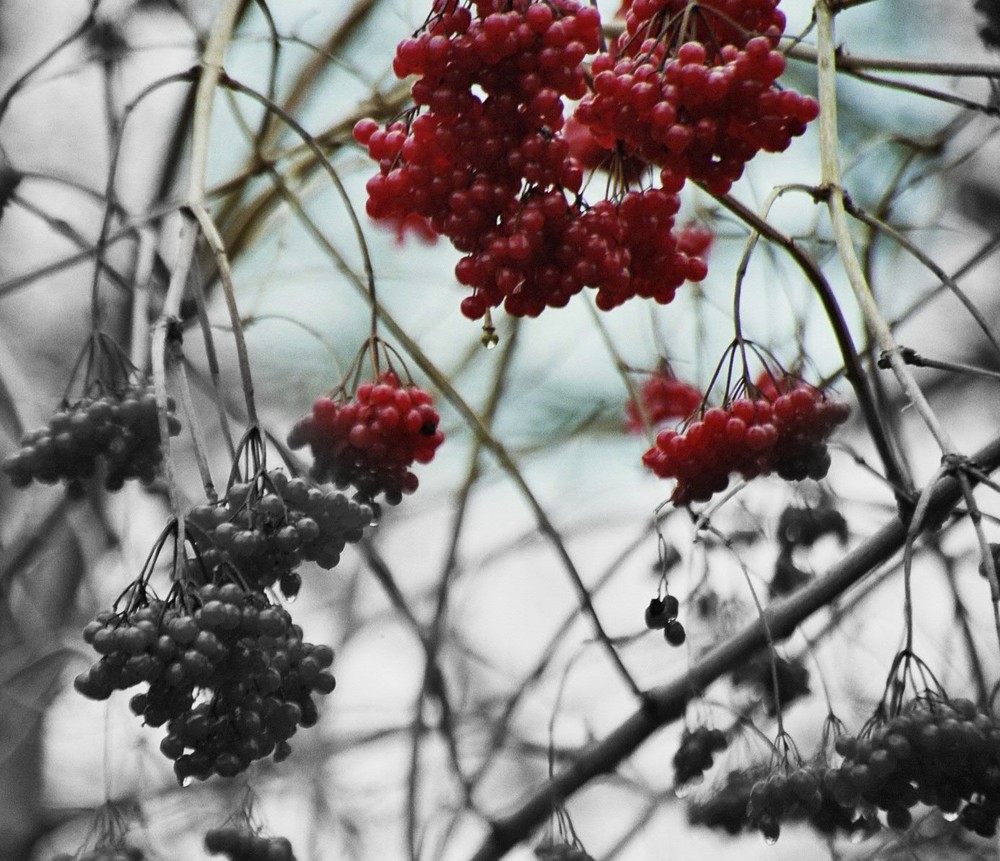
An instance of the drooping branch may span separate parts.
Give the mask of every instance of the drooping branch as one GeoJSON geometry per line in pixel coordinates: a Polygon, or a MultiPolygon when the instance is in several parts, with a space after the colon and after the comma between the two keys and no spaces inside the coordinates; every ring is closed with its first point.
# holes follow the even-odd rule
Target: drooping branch
{"type": "MultiPolygon", "coordinates": [[[[586,750],[573,764],[546,783],[512,813],[491,823],[490,833],[471,861],[495,861],[547,820],[554,804],[564,801],[595,778],[612,771],[657,730],[682,717],[688,703],[712,683],[742,663],[747,655],[764,648],[767,627],[776,639],[786,638],[807,618],[830,603],[897,553],[904,545],[909,527],[898,515],[835,564],[821,577],[787,598],[771,604],[762,615],[726,641],[707,652],[677,679],[646,693],[645,705],[609,734],[586,750]]],[[[944,522],[963,498],[962,482],[948,474],[931,487],[923,531],[944,522]]],[[[974,455],[971,461],[986,474],[1000,468],[1000,439],[995,439],[974,455]]]]}

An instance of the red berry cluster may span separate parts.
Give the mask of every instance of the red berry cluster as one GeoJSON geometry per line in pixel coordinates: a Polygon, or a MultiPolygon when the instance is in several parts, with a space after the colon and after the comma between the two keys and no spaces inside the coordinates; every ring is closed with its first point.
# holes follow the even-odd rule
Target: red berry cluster
{"type": "MultiPolygon", "coordinates": [[[[65,481],[72,487],[95,474],[100,461],[105,465],[104,484],[108,490],[119,490],[127,480],[138,479],[147,485],[155,479],[163,458],[156,398],[151,384],[143,383],[96,397],[87,397],[71,404],[67,403],[53,415],[46,426],[28,433],[22,438],[20,451],[2,461],[2,467],[16,487],[25,487],[33,480],[48,484],[65,481]]],[[[180,423],[173,413],[174,403],[169,399],[167,422],[171,436],[180,433],[180,423]]]]}
{"type": "Polygon", "coordinates": [[[354,486],[360,499],[370,503],[380,493],[389,504],[397,504],[405,493],[412,493],[418,487],[418,478],[408,469],[414,462],[429,463],[445,437],[438,427],[439,419],[430,394],[416,386],[404,386],[393,371],[380,373],[375,383],[367,383],[358,387],[354,398],[347,400],[324,397],[314,403],[312,413],[300,419],[289,433],[288,444],[293,448],[310,445],[314,459],[310,474],[316,481],[333,481],[339,487],[354,486]]]}
{"type": "Polygon", "coordinates": [[[80,854],[61,853],[51,859],[53,861],[143,861],[144,853],[136,847],[124,846],[99,846],[80,854]]]}
{"type": "Polygon", "coordinates": [[[623,144],[625,151],[661,168],[663,187],[677,191],[687,177],[704,183],[714,193],[726,193],[752,157],[759,151],[782,152],[819,112],[816,101],[789,90],[778,91],[774,83],[786,67],[783,55],[774,49],[785,25],[784,15],[776,9],[777,0],[760,3],[738,0],[708,0],[691,11],[686,0],[649,0],[631,5],[616,54],[601,54],[593,61],[594,91],[582,99],[575,118],[590,127],[601,145],[610,148],[616,141],[623,144]]]}
{"type": "Polygon", "coordinates": [[[685,729],[678,749],[673,758],[675,785],[679,787],[692,781],[700,781],[704,772],[711,768],[714,763],[714,754],[725,750],[727,746],[726,734],[717,729],[711,729],[701,726],[692,731],[685,729]]]}
{"type": "Polygon", "coordinates": [[[671,498],[675,505],[707,501],[716,493],[726,489],[731,474],[736,473],[747,479],[774,473],[787,480],[819,479],[825,476],[830,464],[826,441],[836,426],[846,421],[850,411],[846,404],[828,399],[818,390],[803,383],[775,398],[737,399],[722,408],[712,408],[681,432],[666,428],[657,435],[656,444],[643,455],[643,463],[660,478],[676,478],[677,484],[671,498]]]}
{"type": "Polygon", "coordinates": [[[290,753],[288,741],[298,726],[313,726],[319,718],[313,694],[326,695],[334,689],[334,678],[328,671],[334,657],[330,647],[303,642],[302,631],[283,608],[270,604],[266,596],[230,583],[181,592],[178,601],[145,600],[126,612],[103,611],[84,630],[84,639],[103,657],[74,680],[80,694],[101,701],[117,690],[124,690],[146,681],[149,691],[133,696],[129,707],[152,727],[167,725],[168,732],[160,749],[172,761],[178,780],[205,779],[214,774],[229,778],[247,769],[252,762],[272,754],[278,762],[290,753]]]}
{"type": "Polygon", "coordinates": [[[606,311],[637,295],[668,303],[681,283],[705,277],[704,262],[678,249],[672,222],[679,206],[674,189],[637,191],[588,207],[579,196],[584,172],[570,150],[586,144],[580,124],[564,137],[563,98],[578,99],[587,92],[582,59],[598,49],[600,21],[597,10],[573,0],[500,0],[474,3],[476,15],[453,0],[438,0],[424,32],[399,44],[394,67],[398,76],[420,75],[412,91],[414,101],[427,110],[410,122],[398,121],[382,131],[371,119],[358,122],[354,135],[380,165],[380,174],[369,181],[368,213],[377,219],[418,213],[466,255],[455,268],[458,281],[474,290],[462,303],[462,313],[475,320],[500,303],[513,316],[537,316],[547,307],[561,307],[586,286],[597,288],[597,305],[606,311]]]}
{"type": "Polygon", "coordinates": [[[411,212],[404,215],[391,216],[377,221],[376,223],[391,230],[394,236],[396,246],[404,246],[408,238],[412,236],[422,243],[430,245],[435,244],[439,236],[427,219],[416,213],[411,212]]]}
{"type": "Polygon", "coordinates": [[[576,160],[585,170],[600,170],[610,173],[617,182],[623,187],[635,186],[649,171],[649,165],[638,157],[623,154],[617,148],[611,149],[601,143],[589,128],[574,116],[566,118],[561,134],[568,144],[570,156],[576,160]]]}
{"type": "Polygon", "coordinates": [[[312,486],[302,478],[290,478],[280,470],[271,470],[254,481],[233,483],[220,504],[195,506],[189,513],[191,539],[198,553],[188,564],[188,579],[197,582],[225,579],[224,572],[236,570],[247,585],[254,589],[263,589],[278,583],[285,597],[295,597],[302,582],[297,570],[303,560],[316,562],[321,568],[330,569],[336,566],[346,545],[360,540],[365,526],[371,523],[374,515],[370,506],[361,504],[330,488],[323,489],[312,486]]]}
{"type": "Polygon", "coordinates": [[[283,837],[265,837],[248,830],[229,826],[209,830],[205,836],[205,849],[212,855],[226,855],[232,861],[296,861],[290,841],[283,837]]]}
{"type": "Polygon", "coordinates": [[[903,711],[875,729],[868,737],[840,737],[835,748],[844,758],[839,768],[831,769],[826,777],[831,791],[839,803],[850,810],[859,805],[873,805],[885,811],[890,828],[906,829],[912,821],[910,810],[917,802],[936,807],[946,814],[959,814],[958,821],[967,829],[987,838],[995,836],[1000,815],[1000,721],[997,716],[964,699],[923,698],[912,701],[903,711]]]}
{"type": "Polygon", "coordinates": [[[626,405],[626,429],[634,433],[642,433],[647,421],[654,427],[669,419],[684,419],[691,415],[701,403],[702,395],[696,388],[676,378],[665,368],[647,376],[638,393],[642,409],[635,401],[629,400],[626,405]]]}

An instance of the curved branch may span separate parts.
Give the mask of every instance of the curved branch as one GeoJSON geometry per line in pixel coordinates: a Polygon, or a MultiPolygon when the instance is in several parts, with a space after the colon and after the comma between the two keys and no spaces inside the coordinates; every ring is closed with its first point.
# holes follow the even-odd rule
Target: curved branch
{"type": "MultiPolygon", "coordinates": [[[[644,706],[603,739],[592,745],[572,765],[545,784],[514,812],[492,823],[489,835],[471,861],[495,861],[547,820],[554,805],[568,798],[592,780],[613,770],[657,730],[682,716],[689,702],[711,683],[730,671],[750,654],[762,648],[766,642],[765,623],[776,638],[786,638],[805,620],[824,607],[889,559],[904,546],[908,524],[897,515],[881,529],[856,547],[822,577],[785,599],[771,604],[760,618],[705,654],[677,679],[648,692],[644,706]]],[[[934,483],[930,491],[924,528],[932,528],[943,521],[963,498],[962,482],[948,475],[934,483]]],[[[987,473],[1000,467],[1000,439],[995,439],[974,455],[974,462],[987,473]]]]}

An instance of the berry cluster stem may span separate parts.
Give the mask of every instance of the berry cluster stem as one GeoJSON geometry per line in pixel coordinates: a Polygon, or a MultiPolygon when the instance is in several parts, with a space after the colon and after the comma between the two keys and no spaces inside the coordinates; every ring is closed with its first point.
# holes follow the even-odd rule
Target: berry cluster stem
{"type": "Polygon", "coordinates": [[[849,230],[838,156],[838,139],[834,11],[828,0],[819,0],[815,7],[817,26],[817,61],[818,93],[820,105],[819,124],[821,175],[833,232],[840,258],[867,325],[875,335],[879,347],[887,357],[893,372],[904,393],[935,439],[944,455],[958,454],[955,445],[931,408],[902,357],[900,348],[880,310],[865,277],[849,230]]]}

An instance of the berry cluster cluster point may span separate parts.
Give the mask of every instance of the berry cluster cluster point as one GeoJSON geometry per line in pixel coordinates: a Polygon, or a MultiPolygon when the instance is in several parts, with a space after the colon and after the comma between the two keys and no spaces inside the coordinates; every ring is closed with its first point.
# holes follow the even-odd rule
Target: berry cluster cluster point
{"type": "Polygon", "coordinates": [[[51,859],[51,861],[143,861],[144,853],[136,847],[124,846],[100,846],[80,854],[60,853],[51,859]]]}
{"type": "Polygon", "coordinates": [[[330,488],[314,487],[302,478],[289,478],[282,470],[272,470],[252,482],[237,482],[231,485],[220,504],[195,506],[187,515],[192,527],[188,533],[198,553],[188,563],[188,579],[196,583],[227,579],[225,572],[235,570],[252,589],[264,589],[277,583],[285,597],[295,597],[302,582],[297,570],[302,561],[312,561],[327,570],[336,566],[346,545],[361,540],[365,526],[372,522],[374,514],[370,505],[361,504],[330,488]]]}
{"type": "Polygon", "coordinates": [[[635,433],[642,433],[646,426],[646,420],[654,428],[666,421],[676,419],[685,419],[693,413],[701,403],[702,395],[696,388],[678,379],[665,369],[649,375],[640,388],[638,394],[638,403],[630,399],[626,404],[626,430],[635,433]]]}
{"type": "Polygon", "coordinates": [[[670,645],[679,646],[686,641],[686,632],[682,624],[678,619],[679,605],[678,599],[671,595],[667,595],[663,598],[653,597],[645,610],[644,619],[647,628],[654,630],[663,629],[665,639],[670,645]]]}
{"type": "Polygon", "coordinates": [[[534,851],[538,861],[595,861],[583,848],[567,842],[546,842],[536,847],[534,851]]]}
{"type": "Polygon", "coordinates": [[[885,811],[890,828],[906,829],[913,820],[909,809],[918,803],[936,807],[949,817],[955,815],[965,828],[990,839],[996,834],[1000,810],[1000,718],[964,699],[920,698],[865,737],[840,737],[835,748],[844,758],[839,768],[831,769],[825,777],[836,800],[848,809],[871,804],[885,811]]]}
{"type": "Polygon", "coordinates": [[[727,743],[725,733],[718,729],[711,729],[701,726],[692,731],[685,729],[680,745],[673,758],[674,775],[675,785],[679,787],[693,781],[700,781],[705,771],[711,768],[714,763],[714,755],[726,749],[727,743]]]}
{"type": "MultiPolygon", "coordinates": [[[[22,437],[20,450],[3,461],[2,467],[16,487],[24,487],[34,481],[53,485],[61,480],[73,485],[94,475],[100,461],[105,464],[104,483],[108,490],[119,490],[127,480],[137,479],[148,485],[155,479],[163,458],[156,398],[152,385],[147,383],[132,386],[118,392],[84,398],[57,411],[45,427],[29,432],[22,437]]],[[[180,432],[180,424],[174,413],[174,401],[168,400],[167,426],[172,437],[180,432]]]]}
{"type": "Polygon", "coordinates": [[[745,770],[735,770],[728,773],[720,786],[713,788],[712,792],[702,797],[690,797],[687,804],[686,812],[689,823],[717,830],[721,830],[731,835],[739,834],[747,825],[746,813],[750,792],[757,779],[753,773],[745,770]]]}
{"type": "Polygon", "coordinates": [[[714,57],[700,42],[685,42],[672,57],[664,43],[645,39],[637,56],[598,55],[593,64],[594,93],[585,97],[576,109],[576,119],[589,126],[600,143],[621,142],[626,152],[661,168],[662,186],[676,190],[687,178],[703,183],[712,193],[725,194],[742,174],[746,165],[759,151],[783,152],[818,114],[818,102],[791,90],[778,90],[774,83],[784,70],[786,62],[769,37],[755,37],[742,49],[726,44],[714,57]]]}
{"type": "Polygon", "coordinates": [[[235,827],[221,827],[207,831],[204,842],[206,850],[213,855],[227,855],[230,861],[296,861],[290,841],[283,837],[264,837],[248,830],[235,827]]]}
{"type": "Polygon", "coordinates": [[[438,0],[422,33],[399,44],[393,66],[398,77],[419,76],[412,88],[412,99],[425,111],[410,122],[396,121],[383,130],[367,119],[355,126],[355,138],[380,165],[380,173],[369,181],[367,212],[376,219],[415,213],[428,219],[434,230],[448,237],[459,251],[485,253],[485,234],[494,233],[493,239],[515,237],[514,257],[527,251],[520,245],[533,234],[526,228],[516,231],[509,224],[520,213],[522,192],[579,191],[584,177],[581,166],[569,156],[568,143],[558,134],[563,124],[563,96],[578,100],[587,91],[582,59],[599,48],[600,18],[597,10],[572,0],[476,2],[475,13],[451,0],[438,0]]]}
{"type": "MultiPolygon", "coordinates": [[[[374,218],[423,217],[465,255],[455,268],[458,281],[474,291],[462,303],[462,313],[474,320],[500,304],[513,316],[538,316],[546,307],[562,307],[585,287],[597,288],[597,306],[607,311],[638,295],[668,304],[681,284],[705,278],[705,261],[678,248],[672,220],[680,204],[673,189],[635,190],[589,206],[580,198],[584,166],[610,166],[614,156],[579,122],[564,132],[563,98],[580,99],[588,91],[582,59],[600,47],[600,18],[596,9],[573,0],[507,0],[501,3],[475,2],[475,11],[447,0],[437,3],[422,33],[399,44],[394,66],[397,76],[418,75],[411,94],[423,113],[408,121],[399,120],[382,129],[371,119],[357,123],[354,136],[381,168],[368,185],[368,212],[374,218]]],[[[645,165],[634,158],[618,167],[619,190],[639,178],[645,165]]]]}
{"type": "Polygon", "coordinates": [[[833,826],[839,825],[852,832],[858,830],[854,818],[834,813],[831,819],[831,798],[825,797],[821,777],[822,771],[812,766],[803,766],[787,774],[780,772],[770,775],[767,779],[758,781],[752,786],[746,810],[748,826],[760,831],[766,839],[773,842],[779,837],[782,822],[798,820],[815,821],[822,826],[827,833],[831,833],[833,826]]]}
{"type": "Polygon", "coordinates": [[[703,258],[707,256],[716,236],[711,228],[701,222],[691,221],[681,226],[677,232],[677,247],[684,253],[692,257],[703,258]]]}
{"type": "Polygon", "coordinates": [[[754,693],[754,699],[762,701],[769,716],[773,717],[799,699],[810,694],[809,679],[811,674],[799,658],[787,659],[778,656],[772,657],[767,650],[756,653],[732,672],[730,677],[733,685],[750,687],[754,693]],[[777,678],[777,693],[774,688],[774,678],[777,678]]]}
{"type": "Polygon", "coordinates": [[[574,159],[585,169],[593,171],[598,170],[608,172],[617,183],[626,188],[636,186],[647,175],[651,173],[649,165],[639,158],[622,154],[616,149],[609,149],[600,142],[589,128],[573,116],[566,118],[561,134],[568,144],[570,156],[574,159]]]}
{"type": "Polygon", "coordinates": [[[149,689],[132,697],[129,707],[151,727],[168,726],[160,749],[172,761],[179,782],[188,778],[205,779],[214,774],[230,778],[247,769],[252,762],[273,754],[278,762],[290,753],[288,741],[298,727],[314,726],[319,717],[313,694],[329,695],[336,683],[328,670],[334,658],[330,647],[303,642],[302,630],[282,607],[271,605],[265,595],[229,583],[221,586],[210,583],[170,604],[154,599],[125,613],[102,612],[84,630],[84,639],[103,657],[74,680],[80,694],[99,701],[115,692],[146,682],[149,689]]]}
{"type": "Polygon", "coordinates": [[[628,154],[660,167],[663,186],[675,191],[689,178],[702,182],[714,193],[725,193],[742,174],[745,164],[759,151],[782,152],[818,114],[818,102],[788,89],[779,90],[774,83],[785,69],[785,57],[775,49],[785,26],[784,14],[777,10],[777,0],[751,3],[733,0],[706,0],[693,11],[686,0],[652,0],[633,4],[626,10],[626,28],[613,52],[596,56],[592,64],[593,92],[581,99],[574,118],[591,129],[600,147],[620,147],[628,154]]]}
{"type": "Polygon", "coordinates": [[[310,446],[314,459],[310,474],[317,481],[332,481],[339,487],[354,486],[361,501],[370,502],[381,493],[388,504],[397,504],[404,494],[413,493],[418,485],[417,476],[409,470],[413,462],[428,464],[445,437],[438,427],[439,419],[430,394],[416,386],[403,386],[395,372],[387,371],[380,374],[374,383],[361,384],[351,400],[323,397],[315,402],[311,413],[298,421],[289,434],[288,443],[291,448],[310,446]]]}
{"type": "Polygon", "coordinates": [[[660,430],[654,446],[643,455],[643,463],[660,478],[675,478],[677,483],[671,498],[675,505],[709,501],[713,494],[726,490],[733,472],[747,479],[774,473],[786,480],[821,479],[831,466],[826,442],[836,426],[846,421],[850,410],[846,404],[828,399],[818,390],[803,383],[792,390],[775,398],[737,399],[722,408],[711,408],[680,432],[670,429],[660,430]]]}
{"type": "MultiPolygon", "coordinates": [[[[690,823],[734,835],[753,828],[747,813],[753,787],[762,781],[758,769],[730,771],[722,783],[706,795],[688,797],[687,818],[690,823]]],[[[803,821],[821,833],[832,837],[839,833],[862,836],[879,830],[879,821],[868,810],[857,816],[840,805],[833,796],[824,777],[828,768],[824,766],[808,766],[807,770],[814,772],[820,788],[821,800],[817,808],[812,791],[813,781],[798,778],[791,784],[805,789],[811,794],[783,805],[783,821],[803,821]]],[[[775,788],[765,791],[767,796],[784,796],[795,791],[788,789],[790,776],[782,779],[783,788],[778,793],[775,788]]],[[[769,833],[774,834],[774,824],[768,822],[769,833]]]]}
{"type": "MultiPolygon", "coordinates": [[[[763,35],[776,40],[784,31],[786,24],[785,14],[778,9],[779,0],[700,0],[696,9],[691,9],[688,0],[626,0],[621,11],[626,20],[626,34],[658,35],[659,41],[675,44],[685,40],[694,40],[717,52],[721,46],[729,44],[742,48],[755,36],[763,35]],[[686,25],[686,31],[680,32],[680,24],[686,25]]],[[[623,37],[622,41],[629,53],[636,53],[633,43],[623,37]]]]}

